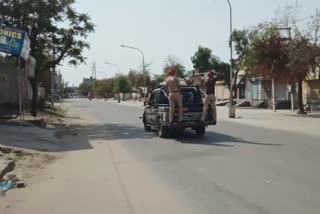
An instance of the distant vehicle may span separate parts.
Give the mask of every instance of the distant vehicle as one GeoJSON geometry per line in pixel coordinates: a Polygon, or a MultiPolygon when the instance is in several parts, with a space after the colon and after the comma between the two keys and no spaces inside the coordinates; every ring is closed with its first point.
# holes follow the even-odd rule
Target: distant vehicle
{"type": "Polygon", "coordinates": [[[183,130],[187,128],[191,128],[195,131],[198,136],[204,136],[208,125],[214,125],[212,121],[212,115],[208,112],[204,123],[201,119],[204,103],[203,105],[203,100],[202,91],[198,87],[194,86],[185,86],[181,87],[183,100],[183,121],[178,124],[178,112],[176,108],[176,112],[173,124],[169,124],[169,102],[168,97],[165,86],[161,86],[153,91],[149,101],[144,102],[145,107],[143,115],[143,123],[145,131],[149,131],[153,128],[157,129],[158,133],[161,138],[168,137],[175,131],[179,131],[183,130]]]}

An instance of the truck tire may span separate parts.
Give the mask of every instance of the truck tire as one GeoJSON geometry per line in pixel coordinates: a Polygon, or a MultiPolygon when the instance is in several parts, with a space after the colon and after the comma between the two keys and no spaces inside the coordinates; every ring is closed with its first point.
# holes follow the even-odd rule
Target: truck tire
{"type": "Polygon", "coordinates": [[[163,126],[163,123],[161,118],[159,118],[158,121],[158,134],[160,138],[167,138],[169,134],[169,132],[168,128],[163,126]]]}
{"type": "Polygon", "coordinates": [[[147,132],[151,131],[151,127],[147,124],[145,116],[143,118],[143,123],[145,131],[149,131],[147,132]]]}
{"type": "Polygon", "coordinates": [[[197,136],[202,137],[204,136],[206,131],[206,127],[205,126],[202,126],[198,127],[194,129],[196,132],[197,136]]]}

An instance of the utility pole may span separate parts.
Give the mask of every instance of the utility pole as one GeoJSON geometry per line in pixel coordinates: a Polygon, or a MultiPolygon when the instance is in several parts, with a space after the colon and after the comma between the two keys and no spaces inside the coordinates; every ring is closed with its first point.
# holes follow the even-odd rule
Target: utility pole
{"type": "MultiPolygon", "coordinates": [[[[276,104],[275,89],[275,84],[274,77],[272,77],[272,99],[273,107],[273,111],[276,112],[276,104]]],[[[272,66],[273,68],[273,65],[272,66]]]]}
{"type": "Polygon", "coordinates": [[[232,22],[232,6],[230,0],[227,0],[229,6],[230,18],[230,89],[229,106],[229,118],[235,118],[236,114],[235,112],[235,108],[233,100],[233,95],[234,97],[233,90],[233,54],[232,37],[232,33],[233,29],[232,22]]]}
{"type": "MultiPolygon", "coordinates": [[[[295,111],[295,105],[294,94],[296,91],[296,87],[293,83],[290,87],[291,104],[291,110],[294,111],[295,111]]],[[[291,33],[291,28],[288,28],[289,34],[289,40],[293,39],[292,38],[291,33]]]]}
{"type": "Polygon", "coordinates": [[[318,35],[320,28],[320,13],[318,9],[317,8],[316,12],[314,24],[315,26],[315,45],[319,44],[318,43],[318,35]]]}
{"type": "MultiPolygon", "coordinates": [[[[290,87],[291,104],[291,110],[294,111],[295,111],[294,98],[294,94],[296,90],[295,90],[296,88],[294,84],[293,83],[290,87]]],[[[291,28],[288,26],[286,26],[288,27],[283,29],[288,30],[288,35],[289,33],[288,37],[289,36],[288,40],[291,40],[292,38],[291,32],[291,28]]]]}
{"type": "MultiPolygon", "coordinates": [[[[51,78],[51,105],[54,105],[54,93],[55,77],[55,66],[56,68],[55,64],[52,69],[51,78]]],[[[55,54],[56,54],[54,42],[54,35],[53,38],[53,61],[55,61],[55,54]]]]}
{"type": "Polygon", "coordinates": [[[94,60],[92,67],[92,78],[96,80],[97,76],[96,63],[94,60]]]}

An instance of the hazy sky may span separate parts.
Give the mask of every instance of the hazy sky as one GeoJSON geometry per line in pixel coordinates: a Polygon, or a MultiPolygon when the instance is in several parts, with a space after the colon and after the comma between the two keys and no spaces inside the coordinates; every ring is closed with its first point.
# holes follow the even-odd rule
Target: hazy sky
{"type": "MultiPolygon", "coordinates": [[[[103,63],[107,61],[119,65],[123,73],[127,73],[130,68],[135,69],[139,68],[142,63],[141,55],[137,51],[120,47],[121,44],[137,47],[144,51],[147,62],[152,63],[150,71],[154,74],[162,73],[163,62],[167,55],[175,55],[181,60],[188,70],[193,68],[190,59],[200,45],[211,48],[214,54],[226,61],[229,59],[229,51],[227,42],[229,34],[229,8],[226,0],[77,0],[76,7],[78,11],[88,13],[96,25],[96,31],[88,39],[92,48],[84,53],[88,59],[86,65],[81,65],[75,68],[70,66],[65,63],[60,69],[64,76],[65,81],[77,85],[82,82],[83,77],[90,77],[92,62],[96,61],[98,78],[111,77],[117,72],[117,68],[103,63]]],[[[272,19],[275,10],[288,2],[294,4],[296,0],[230,0],[233,7],[233,23],[235,28],[249,27],[263,21],[272,19]]],[[[316,8],[320,8],[320,0],[305,0],[299,2],[302,7],[297,17],[301,18],[315,14],[316,8]]]]}

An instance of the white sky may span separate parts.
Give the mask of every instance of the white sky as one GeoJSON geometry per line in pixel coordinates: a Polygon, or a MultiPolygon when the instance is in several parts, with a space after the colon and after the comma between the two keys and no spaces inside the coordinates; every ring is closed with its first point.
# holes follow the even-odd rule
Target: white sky
{"type": "MultiPolygon", "coordinates": [[[[211,48],[215,54],[225,61],[229,60],[228,38],[229,34],[229,11],[227,0],[89,0],[78,0],[75,6],[78,11],[88,13],[96,25],[96,31],[87,39],[91,44],[91,50],[85,52],[88,62],[75,68],[64,63],[60,68],[66,82],[77,85],[81,83],[83,78],[91,76],[91,68],[93,61],[96,61],[98,73],[97,78],[111,77],[117,72],[117,68],[103,63],[107,61],[119,65],[122,73],[127,73],[130,68],[135,69],[139,68],[142,63],[141,54],[137,51],[120,47],[121,44],[137,47],[143,50],[147,61],[152,63],[151,70],[153,74],[162,73],[163,61],[169,54],[174,55],[181,59],[187,70],[192,69],[191,57],[200,45],[211,48]]],[[[251,26],[263,21],[272,19],[277,8],[288,2],[294,4],[296,0],[230,0],[233,7],[233,27],[239,29],[251,26]]],[[[315,14],[316,8],[320,8],[320,0],[304,0],[299,2],[302,7],[297,17],[301,18],[315,14]]]]}

